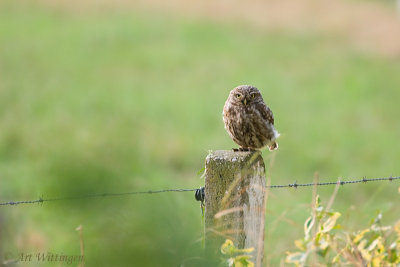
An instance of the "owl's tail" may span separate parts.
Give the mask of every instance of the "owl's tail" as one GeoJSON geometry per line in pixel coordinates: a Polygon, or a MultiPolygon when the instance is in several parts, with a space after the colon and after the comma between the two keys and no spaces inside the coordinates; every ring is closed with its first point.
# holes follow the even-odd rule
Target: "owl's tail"
{"type": "Polygon", "coordinates": [[[270,152],[271,151],[279,149],[278,148],[278,144],[275,142],[274,142],[268,146],[270,152]]]}
{"type": "Polygon", "coordinates": [[[278,149],[278,145],[275,141],[280,135],[276,129],[274,127],[273,130],[274,135],[272,139],[270,140],[273,142],[268,145],[269,151],[277,150],[278,149]]]}

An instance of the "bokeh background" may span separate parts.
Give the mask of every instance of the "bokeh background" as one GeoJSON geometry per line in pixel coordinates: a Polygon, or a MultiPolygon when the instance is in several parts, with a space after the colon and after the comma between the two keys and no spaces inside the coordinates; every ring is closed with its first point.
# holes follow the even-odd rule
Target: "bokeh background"
{"type": "MultiPolygon", "coordinates": [[[[50,1],[1,0],[0,5],[0,202],[60,197],[96,193],[139,191],[175,188],[198,188],[204,184],[201,174],[208,151],[236,147],[223,128],[221,116],[223,105],[230,90],[240,84],[256,85],[274,112],[277,128],[281,133],[274,163],[268,171],[273,184],[304,183],[313,181],[314,172],[318,172],[321,181],[335,181],[339,176],[344,179],[385,177],[400,175],[400,10],[394,1],[324,1],[308,0],[250,1],[224,0],[185,1],[181,0],[115,1],[50,1]]],[[[80,239],[76,227],[82,224],[86,266],[206,266],[201,249],[203,225],[199,204],[191,192],[53,202],[37,205],[0,206],[0,249],[2,261],[18,258],[21,253],[50,252],[68,255],[80,255],[80,239]]],[[[294,249],[294,240],[302,237],[303,222],[309,216],[312,188],[271,190],[267,206],[265,250],[267,266],[277,266],[285,256],[285,251],[294,249]]],[[[384,182],[344,186],[339,190],[333,208],[343,214],[339,222],[349,231],[366,226],[379,210],[383,212],[383,222],[390,224],[400,217],[398,183],[384,182]]],[[[66,266],[59,263],[44,262],[18,263],[18,266],[66,266]]],[[[333,192],[333,188],[318,188],[322,201],[326,202],[333,192]]],[[[263,151],[265,163],[269,166],[272,153],[263,151]]]]}

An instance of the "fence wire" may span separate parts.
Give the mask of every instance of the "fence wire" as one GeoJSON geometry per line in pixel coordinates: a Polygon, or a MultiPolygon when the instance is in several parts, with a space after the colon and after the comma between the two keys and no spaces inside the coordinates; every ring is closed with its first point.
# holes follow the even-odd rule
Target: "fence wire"
{"type": "MultiPolygon", "coordinates": [[[[170,192],[192,192],[200,190],[196,188],[194,189],[167,189],[159,190],[137,191],[132,192],[110,193],[103,193],[82,195],[74,196],[70,196],[55,198],[45,198],[41,197],[35,200],[13,201],[4,202],[0,203],[0,206],[12,206],[24,204],[42,204],[45,202],[66,201],[73,200],[93,198],[112,197],[117,197],[135,195],[142,195],[163,193],[170,192]]],[[[361,179],[344,181],[340,180],[333,182],[302,183],[295,182],[290,184],[274,185],[266,186],[266,188],[276,189],[277,188],[291,188],[308,187],[319,186],[340,185],[353,184],[373,182],[386,181],[390,181],[399,180],[400,176],[393,177],[377,178],[367,178],[365,177],[361,179]]]]}
{"type": "Polygon", "coordinates": [[[335,185],[339,184],[342,185],[349,184],[364,183],[378,181],[391,181],[400,179],[400,177],[396,177],[376,178],[369,178],[364,177],[364,178],[356,180],[343,181],[341,180],[334,182],[324,182],[299,184],[295,182],[291,184],[283,185],[271,185],[266,187],[269,188],[287,188],[289,187],[294,188],[301,187],[320,186],[335,185]]]}

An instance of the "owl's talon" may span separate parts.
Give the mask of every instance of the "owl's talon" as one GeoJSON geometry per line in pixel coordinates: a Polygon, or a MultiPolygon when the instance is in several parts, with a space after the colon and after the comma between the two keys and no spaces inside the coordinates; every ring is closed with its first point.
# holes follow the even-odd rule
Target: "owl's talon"
{"type": "Polygon", "coordinates": [[[241,148],[232,148],[233,152],[256,152],[257,150],[250,148],[245,148],[239,147],[241,148]]]}

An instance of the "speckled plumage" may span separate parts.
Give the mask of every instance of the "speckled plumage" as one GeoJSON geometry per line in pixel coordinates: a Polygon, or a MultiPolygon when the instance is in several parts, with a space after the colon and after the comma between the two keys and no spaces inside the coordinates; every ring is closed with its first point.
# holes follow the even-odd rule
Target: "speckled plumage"
{"type": "Polygon", "coordinates": [[[233,89],[230,93],[225,103],[223,111],[223,119],[225,126],[225,128],[233,140],[235,142],[240,146],[241,150],[259,150],[268,145],[269,150],[274,150],[278,148],[278,145],[275,140],[279,137],[279,133],[275,130],[273,114],[269,107],[265,104],[260,92],[256,87],[246,85],[242,85],[233,89]]]}

